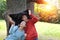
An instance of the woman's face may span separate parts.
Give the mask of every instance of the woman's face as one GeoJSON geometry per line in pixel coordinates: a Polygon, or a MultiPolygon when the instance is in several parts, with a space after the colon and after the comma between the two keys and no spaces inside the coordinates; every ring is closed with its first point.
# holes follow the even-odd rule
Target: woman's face
{"type": "Polygon", "coordinates": [[[23,19],[26,23],[28,20],[28,19],[26,15],[23,15],[22,17],[22,21],[23,19]]]}
{"type": "Polygon", "coordinates": [[[23,21],[20,23],[20,27],[26,27],[26,23],[27,22],[23,21]]]}

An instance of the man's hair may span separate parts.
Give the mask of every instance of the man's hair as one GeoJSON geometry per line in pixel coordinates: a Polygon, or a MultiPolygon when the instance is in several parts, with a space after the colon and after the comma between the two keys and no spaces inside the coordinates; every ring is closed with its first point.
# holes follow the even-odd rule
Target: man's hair
{"type": "Polygon", "coordinates": [[[26,15],[29,20],[30,18],[29,12],[30,11],[26,10],[20,13],[17,13],[21,15],[21,19],[23,15],[26,15]]]}

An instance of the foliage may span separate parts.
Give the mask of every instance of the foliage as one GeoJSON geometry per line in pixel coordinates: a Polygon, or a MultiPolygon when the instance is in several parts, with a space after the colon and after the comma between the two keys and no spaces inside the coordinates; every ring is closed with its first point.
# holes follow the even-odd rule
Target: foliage
{"type": "Polygon", "coordinates": [[[2,18],[2,15],[6,9],[6,1],[1,1],[0,4],[0,18],[2,18]]]}

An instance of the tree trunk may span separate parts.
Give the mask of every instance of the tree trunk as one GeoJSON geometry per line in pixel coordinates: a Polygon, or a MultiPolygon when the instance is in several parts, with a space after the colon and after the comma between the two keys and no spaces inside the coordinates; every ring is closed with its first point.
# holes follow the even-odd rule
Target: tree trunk
{"type": "Polygon", "coordinates": [[[7,36],[9,33],[10,26],[8,17],[10,14],[14,14],[22,12],[27,9],[33,10],[32,11],[33,14],[34,12],[34,3],[32,5],[32,2],[37,2],[35,1],[37,0],[6,0],[7,2],[7,10],[4,14],[4,17],[6,21],[7,29],[7,36]]]}

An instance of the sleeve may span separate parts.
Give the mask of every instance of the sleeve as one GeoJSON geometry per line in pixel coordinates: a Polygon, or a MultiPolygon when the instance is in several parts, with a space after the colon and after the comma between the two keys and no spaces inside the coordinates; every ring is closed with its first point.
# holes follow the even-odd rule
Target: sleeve
{"type": "Polygon", "coordinates": [[[33,24],[37,22],[38,20],[38,18],[32,14],[29,16],[31,17],[31,21],[33,24]]]}
{"type": "Polygon", "coordinates": [[[22,35],[21,40],[25,40],[25,36],[23,36],[22,35]]]}
{"type": "Polygon", "coordinates": [[[18,28],[18,26],[16,26],[12,25],[9,31],[10,34],[14,33],[18,28]]]}

